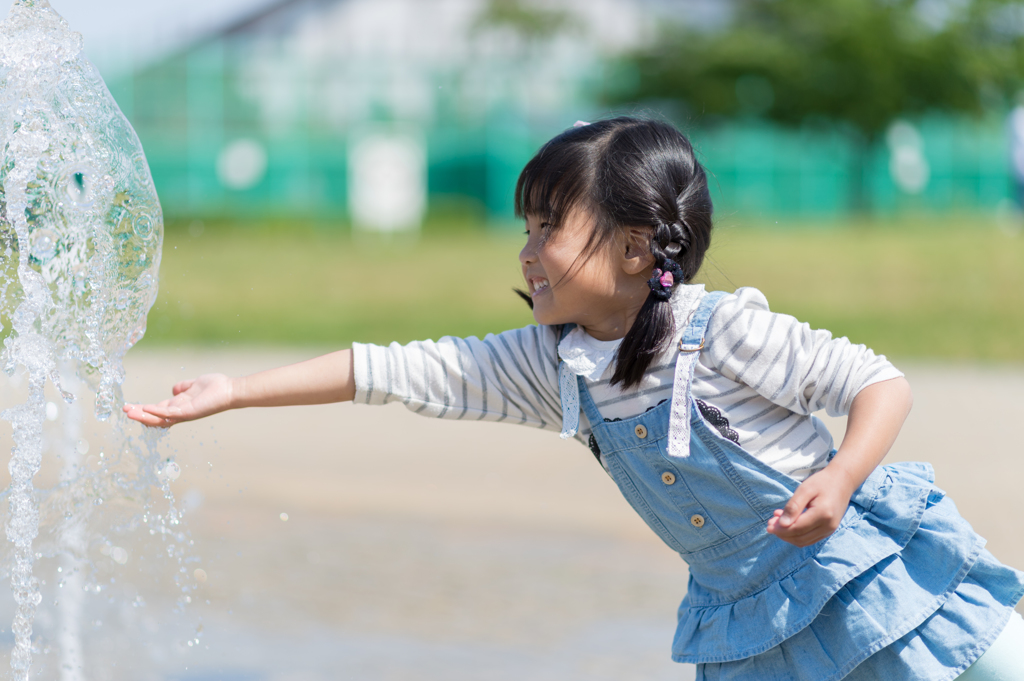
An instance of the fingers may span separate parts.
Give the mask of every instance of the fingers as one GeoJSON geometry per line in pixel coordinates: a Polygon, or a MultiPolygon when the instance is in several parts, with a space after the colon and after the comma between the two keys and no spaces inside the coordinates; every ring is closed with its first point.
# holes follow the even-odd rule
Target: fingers
{"type": "Polygon", "coordinates": [[[128,418],[139,422],[146,426],[167,428],[179,421],[172,418],[168,418],[149,412],[146,406],[140,405],[131,405],[127,404],[122,408],[128,418]]]}
{"type": "Polygon", "coordinates": [[[172,393],[176,396],[183,392],[185,392],[195,383],[195,379],[188,379],[178,383],[174,385],[172,389],[172,393]]]}
{"type": "Polygon", "coordinates": [[[816,475],[810,477],[799,486],[783,509],[777,509],[767,523],[767,531],[781,539],[800,547],[807,546],[826,538],[833,533],[841,521],[849,502],[849,497],[838,494],[826,476],[816,475]]]}
{"type": "Polygon", "coordinates": [[[832,534],[840,524],[849,499],[831,499],[828,494],[821,494],[808,487],[809,494],[801,494],[800,487],[785,508],[776,510],[767,525],[767,531],[788,542],[801,547],[818,542],[832,534]],[[788,514],[798,512],[800,513],[791,519],[788,514]]]}
{"type": "Polygon", "coordinates": [[[783,528],[789,528],[801,519],[802,515],[810,502],[817,493],[807,485],[800,485],[785,506],[781,511],[776,511],[777,524],[783,528]]]}
{"type": "MultiPolygon", "coordinates": [[[[184,420],[188,420],[179,405],[181,401],[173,398],[156,404],[124,404],[123,409],[124,413],[131,419],[152,427],[169,427],[184,420]]],[[[188,391],[196,383],[196,379],[188,379],[175,384],[172,388],[172,393],[176,397],[188,391]]]]}
{"type": "Polygon", "coordinates": [[[800,547],[808,546],[822,540],[831,535],[839,524],[830,511],[824,508],[810,508],[788,527],[778,526],[778,515],[769,520],[769,532],[783,540],[800,547]]]}

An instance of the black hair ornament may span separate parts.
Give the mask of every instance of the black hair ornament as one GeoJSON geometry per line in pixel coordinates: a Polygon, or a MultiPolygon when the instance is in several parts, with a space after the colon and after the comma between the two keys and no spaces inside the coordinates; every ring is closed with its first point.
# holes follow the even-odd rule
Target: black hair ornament
{"type": "Polygon", "coordinates": [[[661,268],[654,268],[651,278],[647,282],[651,290],[653,296],[660,301],[669,301],[675,285],[683,281],[684,277],[681,266],[675,261],[670,259],[666,259],[661,268]]]}

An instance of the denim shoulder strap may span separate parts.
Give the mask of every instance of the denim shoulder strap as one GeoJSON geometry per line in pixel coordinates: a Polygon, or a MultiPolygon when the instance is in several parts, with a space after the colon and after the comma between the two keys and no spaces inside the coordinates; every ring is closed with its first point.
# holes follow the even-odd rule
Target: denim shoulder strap
{"type": "Polygon", "coordinates": [[[695,367],[700,352],[704,347],[706,331],[711,315],[726,293],[718,291],[705,294],[688,320],[679,343],[679,353],[677,358],[674,378],[668,442],[669,456],[682,457],[689,457],[690,425],[690,390],[695,367]]]}
{"type": "Polygon", "coordinates": [[[707,326],[711,316],[718,304],[727,294],[722,291],[714,291],[704,295],[699,304],[690,317],[680,342],[680,351],[684,353],[695,353],[703,347],[707,326]]]}

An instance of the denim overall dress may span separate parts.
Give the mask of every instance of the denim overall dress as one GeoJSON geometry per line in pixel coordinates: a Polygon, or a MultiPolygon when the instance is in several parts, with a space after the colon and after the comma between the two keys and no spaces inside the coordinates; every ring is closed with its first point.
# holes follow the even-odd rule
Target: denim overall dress
{"type": "MultiPolygon", "coordinates": [[[[979,657],[999,635],[1024,590],[1024,574],[999,563],[941,490],[935,487],[932,467],[923,463],[898,463],[877,468],[854,494],[840,526],[829,538],[802,549],[766,533],[767,520],[788,501],[800,482],[760,462],[705,420],[690,397],[691,370],[677,375],[673,398],[633,418],[605,422],[581,377],[576,377],[579,402],[593,429],[592,447],[628,502],[662,540],[689,564],[689,586],[678,612],[678,624],[672,649],[674,661],[697,664],[697,680],[718,681],[946,680],[955,678],[979,657]],[[688,448],[669,447],[671,404],[680,399],[689,416],[688,448]]],[[[682,335],[678,362],[695,362],[711,315],[723,292],[705,294],[682,335]]],[[[575,397],[562,388],[562,401],[575,408],[575,397]]]]}

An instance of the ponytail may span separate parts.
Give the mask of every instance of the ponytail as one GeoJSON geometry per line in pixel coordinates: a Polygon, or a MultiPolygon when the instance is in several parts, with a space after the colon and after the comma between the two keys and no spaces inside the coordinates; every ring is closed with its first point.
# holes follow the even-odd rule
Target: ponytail
{"type": "Polygon", "coordinates": [[[650,243],[656,275],[648,281],[652,289],[619,347],[611,384],[627,389],[638,387],[655,358],[666,349],[676,332],[671,302],[672,291],[681,283],[689,283],[700,269],[710,242],[713,209],[706,175],[686,137],[670,125],[659,121],[620,117],[570,129],[548,142],[525,167],[516,186],[515,208],[517,216],[546,215],[556,230],[570,210],[579,207],[595,217],[595,234],[585,255],[589,256],[623,229],[646,225],[652,229],[650,243]]]}

